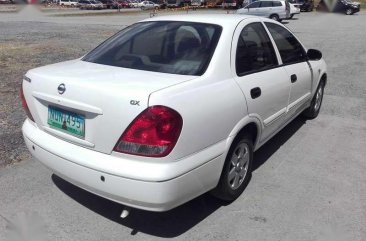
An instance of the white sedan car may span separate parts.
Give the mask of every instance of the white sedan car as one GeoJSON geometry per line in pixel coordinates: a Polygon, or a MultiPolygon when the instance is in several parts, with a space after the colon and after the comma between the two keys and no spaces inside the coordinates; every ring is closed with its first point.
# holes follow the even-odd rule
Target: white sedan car
{"type": "Polygon", "coordinates": [[[160,5],[150,1],[143,1],[139,3],[138,6],[139,7],[143,10],[150,9],[159,9],[160,7],[160,5]]]}
{"type": "Polygon", "coordinates": [[[100,45],[82,58],[29,70],[24,77],[21,95],[23,104],[28,116],[22,128],[26,145],[33,156],[61,177],[90,192],[131,207],[155,211],[165,211],[184,203],[208,191],[225,200],[234,200],[243,192],[250,178],[254,152],[301,113],[306,118],[315,118],[319,112],[327,79],[326,65],[319,51],[305,48],[289,30],[279,23],[269,19],[242,15],[205,15],[164,16],[145,20],[129,26],[100,45]]]}

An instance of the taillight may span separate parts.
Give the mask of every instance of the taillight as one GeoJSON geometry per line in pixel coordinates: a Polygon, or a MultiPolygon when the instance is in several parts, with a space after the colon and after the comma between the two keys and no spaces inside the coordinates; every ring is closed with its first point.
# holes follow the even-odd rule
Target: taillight
{"type": "Polygon", "coordinates": [[[28,118],[34,122],[34,119],[30,112],[29,108],[24,95],[23,88],[23,81],[22,83],[20,92],[20,96],[22,104],[22,105],[25,111],[28,118]]]}
{"type": "Polygon", "coordinates": [[[162,157],[168,155],[174,147],[177,141],[181,131],[183,123],[182,118],[179,113],[169,107],[161,106],[152,106],[143,111],[129,126],[122,135],[116,145],[113,151],[136,155],[154,157],[162,157]]]}

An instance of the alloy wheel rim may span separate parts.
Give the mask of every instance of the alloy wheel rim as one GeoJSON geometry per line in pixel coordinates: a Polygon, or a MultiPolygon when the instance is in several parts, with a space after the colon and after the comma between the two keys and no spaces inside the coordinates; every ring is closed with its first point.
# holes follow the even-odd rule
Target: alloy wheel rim
{"type": "Polygon", "coordinates": [[[316,94],[315,103],[315,104],[314,108],[317,112],[320,107],[322,99],[323,89],[321,88],[319,88],[316,94]]]}
{"type": "Polygon", "coordinates": [[[247,174],[249,163],[250,154],[249,153],[249,148],[247,144],[246,143],[242,143],[236,147],[231,156],[230,163],[230,165],[228,177],[228,182],[231,189],[235,190],[239,188],[243,182],[247,174]]]}

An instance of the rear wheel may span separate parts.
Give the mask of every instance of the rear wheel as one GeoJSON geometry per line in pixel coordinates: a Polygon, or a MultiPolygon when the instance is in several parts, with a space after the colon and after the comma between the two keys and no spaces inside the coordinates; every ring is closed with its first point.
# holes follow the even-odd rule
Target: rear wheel
{"type": "Polygon", "coordinates": [[[289,18],[290,19],[292,19],[294,16],[294,14],[291,14],[289,18]]]}
{"type": "Polygon", "coordinates": [[[277,21],[279,21],[279,16],[276,14],[274,14],[270,16],[270,19],[277,21]]]}
{"type": "Polygon", "coordinates": [[[253,156],[253,147],[252,138],[249,136],[244,136],[235,140],[231,146],[226,159],[221,175],[218,186],[212,191],[213,195],[220,199],[228,201],[232,201],[239,197],[244,190],[250,180],[252,164],[253,156]]]}
{"type": "Polygon", "coordinates": [[[325,85],[324,81],[321,81],[312,100],[310,107],[304,110],[303,115],[305,117],[308,119],[315,119],[318,115],[321,107],[324,91],[324,85],[325,85]]]}

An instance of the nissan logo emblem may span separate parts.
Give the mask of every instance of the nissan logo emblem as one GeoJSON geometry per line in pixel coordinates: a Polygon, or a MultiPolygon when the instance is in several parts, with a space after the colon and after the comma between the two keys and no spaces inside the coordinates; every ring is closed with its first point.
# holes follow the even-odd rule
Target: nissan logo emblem
{"type": "Polygon", "coordinates": [[[66,90],[65,83],[64,85],[63,83],[59,85],[57,89],[58,91],[58,93],[62,95],[66,90]]]}

